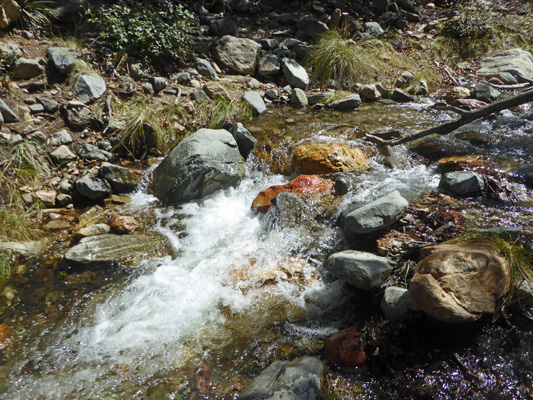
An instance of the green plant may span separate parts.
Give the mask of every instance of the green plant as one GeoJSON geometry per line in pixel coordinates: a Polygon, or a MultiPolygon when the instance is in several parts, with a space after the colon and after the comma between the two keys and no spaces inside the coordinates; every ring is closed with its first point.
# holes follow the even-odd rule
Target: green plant
{"type": "Polygon", "coordinates": [[[205,101],[197,106],[195,118],[196,119],[195,123],[200,127],[205,127],[213,129],[221,128],[227,124],[232,124],[235,122],[252,117],[252,111],[249,105],[245,102],[234,99],[230,101],[223,99],[218,99],[210,101],[205,101]]]}
{"type": "Polygon", "coordinates": [[[6,207],[0,207],[0,241],[25,241],[34,239],[39,236],[39,232],[36,228],[34,223],[28,219],[24,211],[6,207]]]}
{"type": "Polygon", "coordinates": [[[8,280],[11,274],[13,265],[14,263],[14,257],[11,252],[3,252],[5,253],[0,253],[0,283],[4,282],[8,280]]]}
{"type": "Polygon", "coordinates": [[[0,76],[6,78],[4,77],[8,77],[11,73],[12,69],[19,58],[16,53],[12,52],[5,54],[4,53],[0,54],[0,76]]]}
{"type": "Polygon", "coordinates": [[[88,23],[99,35],[99,40],[110,50],[117,53],[119,59],[126,54],[151,62],[180,62],[188,57],[188,48],[189,44],[188,27],[193,23],[193,17],[191,13],[183,8],[182,4],[176,4],[170,0],[152,1],[138,1],[130,0],[116,4],[103,4],[94,0],[90,5],[88,23]]]}
{"type": "Polygon", "coordinates": [[[52,19],[57,18],[57,13],[51,8],[56,2],[49,0],[16,0],[21,10],[20,24],[24,27],[29,28],[37,28],[50,23],[52,19]]]}

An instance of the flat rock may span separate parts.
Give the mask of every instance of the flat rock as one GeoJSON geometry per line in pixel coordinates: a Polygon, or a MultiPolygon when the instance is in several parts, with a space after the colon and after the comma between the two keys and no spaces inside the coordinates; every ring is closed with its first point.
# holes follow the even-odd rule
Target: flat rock
{"type": "Polygon", "coordinates": [[[65,162],[71,161],[76,159],[77,157],[66,145],[62,145],[57,148],[57,149],[50,153],[51,158],[58,164],[61,164],[65,162]]]}
{"type": "Polygon", "coordinates": [[[237,185],[245,174],[245,163],[239,152],[237,144],[231,133],[225,130],[200,129],[178,144],[154,171],[151,186],[154,195],[166,203],[176,203],[206,196],[218,190],[237,185]]]}
{"type": "Polygon", "coordinates": [[[72,144],[73,140],[69,132],[65,129],[63,129],[51,135],[48,140],[48,144],[52,146],[58,146],[72,144]]]}
{"type": "Polygon", "coordinates": [[[389,277],[392,271],[392,267],[387,258],[375,255],[370,253],[352,250],[345,250],[331,255],[328,259],[326,267],[330,272],[338,278],[360,289],[369,290],[375,289],[382,285],[385,280],[389,277]]]}
{"type": "Polygon", "coordinates": [[[261,47],[258,43],[250,39],[242,38],[226,35],[219,42],[214,51],[214,58],[230,69],[242,74],[251,74],[255,73],[258,58],[261,47]]]}
{"type": "Polygon", "coordinates": [[[210,98],[214,100],[222,100],[231,101],[231,97],[227,90],[221,85],[219,83],[215,82],[209,82],[204,85],[203,89],[204,91],[209,97],[210,98]]]}
{"type": "Polygon", "coordinates": [[[84,143],[80,149],[78,150],[78,154],[82,159],[89,160],[109,161],[113,157],[112,153],[101,149],[89,143],[84,143]]]}
{"type": "Polygon", "coordinates": [[[275,361],[257,376],[241,394],[238,400],[318,400],[322,389],[323,379],[323,375],[325,368],[324,363],[318,359],[310,356],[306,356],[292,361],[275,361]]]}
{"type": "Polygon", "coordinates": [[[59,105],[60,104],[55,101],[41,97],[36,97],[37,102],[38,102],[43,106],[45,111],[52,114],[59,110],[59,105]]]}
{"type": "Polygon", "coordinates": [[[341,172],[361,172],[366,171],[369,167],[369,160],[360,148],[352,148],[343,143],[323,143],[309,142],[298,146],[295,150],[292,162],[292,168],[304,174],[325,174],[341,172]]]}
{"type": "Polygon", "coordinates": [[[429,246],[421,250],[422,261],[418,264],[409,286],[409,291],[412,302],[425,313],[438,320],[450,323],[457,323],[475,321],[485,314],[490,314],[495,311],[496,303],[507,291],[510,285],[510,276],[509,267],[496,248],[488,244],[482,243],[465,243],[461,244],[443,244],[435,246],[429,246]]]}
{"type": "Polygon", "coordinates": [[[0,242],[0,252],[11,252],[27,258],[35,257],[39,256],[43,247],[43,243],[40,241],[32,241],[28,242],[0,242]]]}
{"type": "Polygon", "coordinates": [[[481,59],[480,68],[477,75],[487,78],[498,76],[500,73],[505,72],[514,76],[518,82],[525,82],[533,80],[533,57],[530,52],[517,48],[503,51],[488,57],[481,59]]]}
{"type": "Polygon", "coordinates": [[[101,97],[105,93],[106,89],[106,85],[104,80],[100,77],[96,75],[82,75],[75,84],[73,88],[74,91],[82,102],[87,104],[93,102],[101,97]]]}
{"type": "Polygon", "coordinates": [[[82,239],[88,237],[102,235],[109,233],[111,229],[110,226],[104,223],[99,223],[101,224],[96,224],[87,226],[77,231],[74,236],[78,239],[82,239]]]}
{"type": "Polygon", "coordinates": [[[352,111],[359,107],[361,103],[361,97],[357,94],[353,94],[332,102],[328,104],[328,107],[334,110],[339,111],[352,111]]]}
{"type": "Polygon", "coordinates": [[[79,244],[69,249],[65,256],[65,261],[93,266],[109,266],[119,264],[123,264],[132,265],[137,264],[144,259],[154,257],[161,257],[173,254],[173,251],[167,239],[163,235],[152,233],[145,234],[121,235],[107,234],[82,238],[79,244]]]}
{"type": "Polygon", "coordinates": [[[394,223],[400,219],[405,213],[409,206],[409,202],[396,190],[386,195],[381,197],[370,203],[351,212],[345,217],[343,230],[346,236],[363,235],[377,231],[394,223]]]}
{"type": "Polygon", "coordinates": [[[16,79],[22,79],[22,80],[34,78],[44,72],[44,68],[41,64],[38,59],[19,58],[15,64],[12,70],[13,76],[16,79]]]}
{"type": "Polygon", "coordinates": [[[282,70],[285,78],[289,84],[293,87],[302,89],[306,89],[309,83],[309,77],[305,69],[299,64],[295,61],[291,59],[287,58],[283,58],[281,61],[282,70]]]}

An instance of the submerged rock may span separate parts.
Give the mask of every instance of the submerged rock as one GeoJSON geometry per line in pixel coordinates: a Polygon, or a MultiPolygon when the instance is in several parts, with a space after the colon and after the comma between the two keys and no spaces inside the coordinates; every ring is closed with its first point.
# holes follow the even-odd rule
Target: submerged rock
{"type": "Polygon", "coordinates": [[[347,282],[360,289],[369,290],[378,288],[390,275],[392,271],[392,267],[387,258],[375,255],[371,253],[352,250],[345,250],[331,255],[328,259],[326,266],[331,273],[340,279],[347,282]]]}
{"type": "Polygon", "coordinates": [[[174,254],[168,241],[164,236],[154,233],[149,233],[145,234],[123,235],[107,234],[83,238],[78,245],[71,248],[65,255],[65,261],[96,266],[103,266],[117,264],[123,264],[134,265],[145,259],[155,257],[161,257],[174,254]]]}
{"type": "Polygon", "coordinates": [[[239,152],[237,144],[231,133],[225,130],[200,129],[177,145],[154,171],[151,186],[154,195],[164,202],[172,204],[206,196],[218,190],[237,185],[245,173],[245,163],[239,152]]]}
{"type": "Polygon", "coordinates": [[[369,160],[362,150],[357,148],[352,148],[345,144],[341,143],[317,143],[311,142],[300,145],[296,148],[293,156],[292,167],[300,172],[304,174],[325,174],[341,172],[361,172],[366,171],[369,167],[369,160]]]}
{"type": "Polygon", "coordinates": [[[474,321],[480,318],[484,314],[494,313],[496,305],[496,301],[506,293],[510,285],[510,276],[509,267],[505,259],[501,257],[498,250],[489,244],[481,243],[464,243],[462,244],[443,244],[424,248],[421,252],[422,260],[417,266],[409,288],[410,297],[414,304],[431,317],[444,322],[455,323],[474,321]]]}
{"type": "Polygon", "coordinates": [[[351,212],[345,217],[343,230],[346,236],[362,235],[374,232],[393,224],[401,218],[407,210],[409,206],[409,202],[396,190],[384,196],[383,196],[372,202],[351,212]]]}
{"type": "Polygon", "coordinates": [[[261,192],[254,200],[252,204],[252,210],[259,212],[265,212],[270,208],[272,199],[278,195],[279,193],[286,192],[294,193],[300,196],[307,196],[317,192],[325,194],[330,192],[334,184],[332,181],[317,176],[309,175],[301,175],[285,185],[275,185],[261,192]]]}
{"type": "Polygon", "coordinates": [[[275,361],[257,376],[241,394],[238,400],[273,400],[277,399],[288,400],[312,400],[319,399],[322,388],[323,380],[323,375],[325,367],[324,363],[316,358],[307,356],[291,361],[275,361]]]}

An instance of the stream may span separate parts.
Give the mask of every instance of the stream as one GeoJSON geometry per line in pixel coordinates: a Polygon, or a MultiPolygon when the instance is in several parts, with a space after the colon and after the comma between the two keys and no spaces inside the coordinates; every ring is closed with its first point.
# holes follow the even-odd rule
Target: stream
{"type": "MultiPolygon", "coordinates": [[[[146,168],[144,184],[119,211],[133,216],[143,215],[150,228],[168,238],[177,256],[143,260],[139,265],[114,267],[110,270],[82,271],[65,268],[57,254],[65,251],[68,240],[57,240],[49,254],[31,267],[26,280],[12,283],[21,297],[18,304],[3,307],[1,316],[11,326],[13,344],[0,351],[0,399],[234,399],[271,361],[309,354],[324,358],[322,347],[325,336],[359,322],[378,327],[382,318],[376,299],[333,278],[322,266],[326,256],[347,246],[332,220],[325,221],[312,249],[299,230],[277,230],[265,215],[254,214],[249,207],[259,192],[271,186],[288,182],[292,178],[281,174],[294,146],[305,141],[337,141],[360,146],[363,133],[396,129],[412,132],[449,120],[453,115],[432,110],[430,99],[417,105],[365,105],[353,113],[299,112],[281,107],[257,120],[243,123],[261,143],[257,156],[247,160],[247,174],[238,186],[177,207],[163,207],[145,188],[154,165],[146,168]],[[32,294],[39,287],[42,295],[32,294]]],[[[515,326],[484,324],[465,334],[447,326],[418,320],[386,325],[390,340],[398,340],[398,350],[388,350],[392,356],[387,365],[372,363],[351,374],[329,368],[327,374],[331,398],[442,398],[527,398],[533,382],[533,337],[531,320],[517,313],[515,326]],[[417,347],[407,357],[402,356],[409,346],[417,347]]],[[[533,122],[506,111],[498,118],[477,124],[443,140],[460,145],[467,153],[488,155],[514,195],[514,203],[470,201],[471,208],[498,210],[501,220],[522,227],[533,220],[533,195],[520,181],[507,178],[522,165],[533,161],[533,122]]],[[[438,187],[440,176],[433,167],[403,148],[399,153],[402,168],[391,170],[383,165],[382,157],[374,150],[371,170],[360,175],[356,189],[344,196],[335,218],[352,202],[366,203],[397,188],[412,202],[438,187]]]]}

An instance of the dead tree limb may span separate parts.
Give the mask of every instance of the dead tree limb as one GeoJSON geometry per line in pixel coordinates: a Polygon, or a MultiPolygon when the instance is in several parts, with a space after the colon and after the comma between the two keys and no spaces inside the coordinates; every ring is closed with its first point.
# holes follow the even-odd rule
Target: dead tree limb
{"type": "Polygon", "coordinates": [[[367,134],[366,139],[379,145],[394,146],[415,140],[427,136],[434,134],[443,135],[450,133],[462,126],[481,118],[486,117],[494,113],[533,101],[533,90],[529,90],[508,99],[499,101],[491,104],[479,110],[469,112],[453,107],[445,107],[444,109],[450,110],[456,112],[461,116],[459,120],[452,121],[421,131],[410,135],[398,138],[387,139],[374,135],[367,134]]]}

